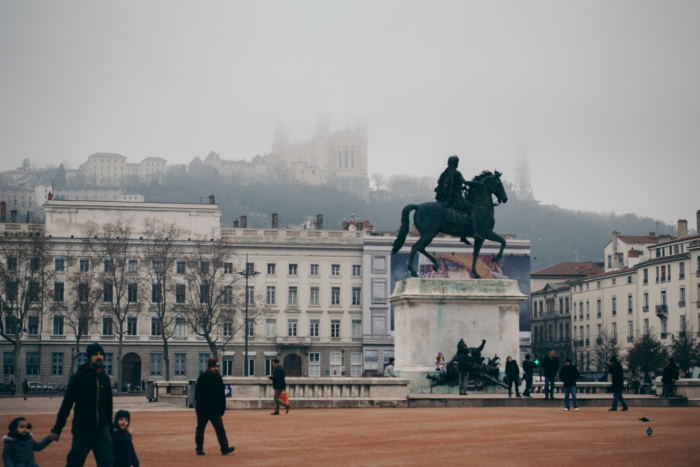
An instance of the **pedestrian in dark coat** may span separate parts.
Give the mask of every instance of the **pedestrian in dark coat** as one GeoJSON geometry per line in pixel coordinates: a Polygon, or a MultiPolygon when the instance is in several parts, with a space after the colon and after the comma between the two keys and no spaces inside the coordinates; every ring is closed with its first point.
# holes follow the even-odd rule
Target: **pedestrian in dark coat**
{"type": "Polygon", "coordinates": [[[617,411],[618,400],[622,405],[622,411],[627,411],[628,407],[622,395],[622,392],[624,388],[624,379],[622,367],[615,356],[612,356],[609,361],[610,373],[612,377],[612,385],[611,389],[613,393],[613,401],[612,408],[608,411],[617,411]]]}
{"type": "Polygon", "coordinates": [[[51,443],[51,439],[48,435],[40,442],[35,441],[31,432],[31,425],[24,417],[17,417],[8,425],[9,431],[3,438],[4,445],[2,458],[5,467],[38,467],[34,458],[34,452],[42,450],[51,443]]]}
{"type": "Polygon", "coordinates": [[[30,390],[28,380],[27,381],[26,377],[22,383],[22,388],[24,400],[26,400],[26,397],[30,390]]]}
{"type": "Polygon", "coordinates": [[[565,407],[564,411],[569,411],[569,401],[570,395],[572,395],[574,408],[577,413],[579,410],[577,405],[576,390],[576,382],[580,374],[576,366],[572,364],[571,360],[567,358],[560,372],[560,378],[563,384],[565,395],[565,407]]]}
{"type": "Polygon", "coordinates": [[[515,385],[516,397],[521,397],[519,390],[519,377],[520,373],[519,368],[516,361],[514,361],[510,355],[507,358],[505,369],[506,375],[508,379],[508,389],[509,397],[512,397],[511,386],[515,385]]]}
{"type": "Polygon", "coordinates": [[[222,378],[220,374],[220,366],[219,361],[215,358],[210,358],[207,362],[208,370],[199,376],[195,388],[195,395],[197,422],[196,434],[195,438],[197,455],[204,455],[203,449],[204,433],[207,423],[211,422],[215,430],[220,447],[222,456],[234,451],[234,447],[229,445],[223,424],[222,418],[226,409],[225,390],[222,378]]]}
{"type": "Polygon", "coordinates": [[[467,391],[468,385],[468,381],[471,364],[475,359],[471,355],[466,348],[456,356],[456,360],[458,365],[459,379],[459,391],[460,395],[468,395],[467,391]]]}
{"type": "Polygon", "coordinates": [[[290,405],[281,399],[281,395],[286,388],[285,371],[277,358],[273,362],[273,374],[269,378],[272,382],[274,393],[275,411],[270,415],[279,415],[279,409],[280,405],[285,407],[286,411],[285,413],[288,413],[290,409],[290,405]]]}
{"type": "Polygon", "coordinates": [[[669,397],[673,395],[673,390],[675,381],[679,379],[679,370],[672,357],[668,360],[662,376],[663,391],[661,397],[669,397]]]}
{"type": "Polygon", "coordinates": [[[103,368],[104,356],[104,350],[97,342],[86,347],[86,354],[88,362],[81,366],[75,374],[71,377],[54,427],[49,435],[53,441],[58,441],[71,410],[75,405],[71,431],[73,436],[71,449],[67,457],[67,467],[82,467],[88,454],[92,451],[98,466],[112,466],[114,461],[114,453],[111,441],[112,419],[112,393],[110,380],[103,368]]]}
{"type": "Polygon", "coordinates": [[[133,445],[130,427],[130,415],[128,411],[124,410],[119,410],[116,414],[114,420],[114,429],[111,434],[112,442],[114,448],[115,458],[114,467],[139,467],[140,464],[133,445]]]}
{"type": "Polygon", "coordinates": [[[526,383],[526,387],[523,393],[523,397],[530,397],[530,391],[532,387],[534,370],[536,366],[532,360],[530,354],[527,354],[524,361],[522,365],[523,371],[523,378],[526,383]]]}
{"type": "Polygon", "coordinates": [[[560,367],[558,358],[555,357],[555,353],[552,349],[547,356],[543,359],[543,367],[545,378],[545,399],[554,399],[554,386],[558,372],[560,367]]]}

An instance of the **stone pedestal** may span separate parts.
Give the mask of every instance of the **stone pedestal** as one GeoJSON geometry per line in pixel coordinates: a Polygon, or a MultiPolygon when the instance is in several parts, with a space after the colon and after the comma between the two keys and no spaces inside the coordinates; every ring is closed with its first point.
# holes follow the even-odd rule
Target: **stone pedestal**
{"type": "Polygon", "coordinates": [[[486,343],[481,356],[493,358],[497,354],[501,359],[501,371],[503,372],[507,355],[517,360],[519,355],[519,304],[528,297],[521,293],[516,280],[434,279],[410,278],[397,283],[393,294],[388,300],[394,305],[395,357],[395,369],[401,378],[410,380],[409,393],[430,393],[430,383],[426,375],[435,371],[435,358],[440,351],[448,362],[457,351],[457,344],[462,338],[469,347],[478,347],[485,338],[486,343]]]}

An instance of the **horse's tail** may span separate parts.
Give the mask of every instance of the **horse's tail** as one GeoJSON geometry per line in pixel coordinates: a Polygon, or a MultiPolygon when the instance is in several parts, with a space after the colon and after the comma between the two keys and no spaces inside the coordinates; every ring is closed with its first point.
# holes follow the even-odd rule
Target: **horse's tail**
{"type": "Polygon", "coordinates": [[[393,245],[392,251],[392,255],[397,253],[404,244],[407,235],[409,231],[409,216],[410,212],[417,209],[418,205],[414,204],[410,204],[405,206],[402,212],[401,225],[397,238],[393,245]]]}

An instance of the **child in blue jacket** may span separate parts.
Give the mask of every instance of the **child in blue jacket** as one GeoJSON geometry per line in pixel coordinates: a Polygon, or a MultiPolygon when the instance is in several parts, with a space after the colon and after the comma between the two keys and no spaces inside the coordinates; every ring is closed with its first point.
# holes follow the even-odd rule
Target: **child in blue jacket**
{"type": "Polygon", "coordinates": [[[128,411],[120,410],[115,414],[114,429],[111,434],[115,457],[114,467],[139,467],[140,464],[134,449],[130,432],[130,415],[128,411]]]}
{"type": "Polygon", "coordinates": [[[3,437],[4,447],[2,456],[5,467],[38,467],[34,459],[34,452],[42,450],[51,443],[51,439],[47,436],[40,442],[34,440],[31,430],[31,425],[24,417],[17,417],[9,425],[9,433],[3,437]]]}

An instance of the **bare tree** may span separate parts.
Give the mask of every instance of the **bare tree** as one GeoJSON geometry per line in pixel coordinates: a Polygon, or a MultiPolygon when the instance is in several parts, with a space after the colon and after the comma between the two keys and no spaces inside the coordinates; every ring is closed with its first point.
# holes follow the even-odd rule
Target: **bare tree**
{"type": "Polygon", "coordinates": [[[14,375],[20,385],[23,375],[22,368],[19,364],[23,337],[26,334],[39,336],[39,318],[41,314],[45,287],[53,282],[56,273],[64,263],[60,262],[55,267],[53,246],[48,238],[44,237],[42,233],[36,232],[34,236],[26,237],[0,237],[0,286],[3,290],[0,294],[0,336],[14,346],[14,375]]]}
{"type": "Polygon", "coordinates": [[[163,359],[165,363],[165,380],[169,381],[170,374],[169,341],[175,333],[178,314],[178,307],[184,303],[184,289],[184,284],[177,284],[175,280],[176,275],[184,274],[186,268],[184,247],[182,241],[187,232],[175,223],[168,223],[160,220],[147,218],[144,223],[146,240],[143,247],[145,264],[151,283],[151,304],[148,310],[156,316],[152,334],[156,331],[163,341],[163,359]]]}
{"type": "Polygon", "coordinates": [[[381,191],[386,184],[386,179],[384,175],[380,173],[372,173],[370,177],[371,180],[374,184],[377,192],[381,191]]]}
{"type": "Polygon", "coordinates": [[[608,372],[608,363],[611,357],[618,357],[620,353],[620,345],[616,337],[615,337],[605,329],[602,329],[600,335],[596,340],[593,348],[596,359],[598,371],[604,371],[604,378],[607,378],[608,372]]]}
{"type": "Polygon", "coordinates": [[[193,249],[188,255],[185,275],[189,291],[186,295],[186,303],[183,307],[189,328],[199,337],[205,339],[212,355],[218,359],[219,350],[228,344],[245,326],[244,309],[248,299],[248,322],[253,325],[263,315],[264,309],[261,294],[256,297],[253,290],[244,291],[245,281],[236,271],[232,247],[223,239],[208,241],[203,238],[194,242],[193,249]]]}
{"type": "Polygon", "coordinates": [[[139,274],[139,249],[141,242],[133,237],[133,219],[125,219],[120,217],[111,223],[107,223],[100,229],[95,228],[88,231],[83,242],[85,250],[95,259],[96,266],[99,270],[98,279],[102,287],[102,300],[99,306],[101,311],[109,315],[115,322],[111,330],[118,337],[118,347],[116,379],[117,389],[121,392],[122,370],[122,357],[124,337],[130,331],[126,325],[128,317],[138,314],[142,308],[139,292],[143,284],[139,274]]]}

